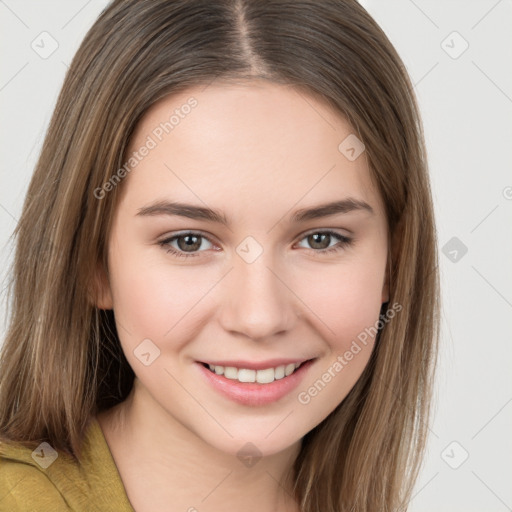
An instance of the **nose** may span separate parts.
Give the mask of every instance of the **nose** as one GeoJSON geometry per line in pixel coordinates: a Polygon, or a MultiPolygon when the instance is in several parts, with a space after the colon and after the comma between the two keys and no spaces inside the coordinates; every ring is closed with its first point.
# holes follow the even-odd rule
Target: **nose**
{"type": "Polygon", "coordinates": [[[287,273],[282,268],[272,264],[271,258],[263,254],[256,261],[249,263],[236,256],[233,269],[226,278],[220,314],[220,321],[223,328],[232,334],[242,335],[256,341],[266,341],[278,334],[282,334],[291,329],[298,318],[297,309],[299,302],[287,284],[287,273]]]}

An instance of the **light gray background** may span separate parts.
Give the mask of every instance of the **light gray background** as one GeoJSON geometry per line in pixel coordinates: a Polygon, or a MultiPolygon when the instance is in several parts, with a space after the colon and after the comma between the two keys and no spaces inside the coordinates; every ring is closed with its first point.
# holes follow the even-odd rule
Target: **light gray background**
{"type": "MultiPolygon", "coordinates": [[[[496,512],[512,510],[512,392],[511,371],[512,265],[512,180],[510,148],[512,144],[512,0],[361,0],[397,48],[411,75],[423,114],[438,225],[443,296],[442,346],[435,415],[431,428],[429,451],[410,507],[411,512],[435,511],[496,512]]],[[[21,211],[22,202],[68,65],[85,34],[107,2],[103,0],[44,1],[28,0],[0,0],[0,37],[3,50],[0,68],[0,106],[2,113],[0,144],[0,265],[2,284],[2,312],[5,316],[5,269],[13,254],[9,239],[21,211]],[[42,34],[46,30],[59,46],[48,58],[43,58],[30,47],[33,41],[48,50],[52,41],[42,34]]],[[[0,341],[4,338],[6,319],[2,318],[0,341]]]]}

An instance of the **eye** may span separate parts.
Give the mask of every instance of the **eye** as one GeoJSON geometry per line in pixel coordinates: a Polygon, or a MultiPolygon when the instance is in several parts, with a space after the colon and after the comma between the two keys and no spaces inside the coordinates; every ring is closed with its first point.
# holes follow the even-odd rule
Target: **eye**
{"type": "MultiPolygon", "coordinates": [[[[166,249],[166,252],[178,257],[193,257],[198,256],[200,252],[212,248],[213,244],[210,239],[201,233],[193,232],[185,232],[165,239],[159,242],[159,245],[166,249]],[[206,241],[207,248],[204,246],[206,241]]],[[[339,251],[353,243],[353,239],[330,230],[312,232],[303,237],[301,241],[305,240],[310,245],[310,249],[317,253],[324,254],[339,251]]]]}
{"type": "MultiPolygon", "coordinates": [[[[165,248],[167,252],[179,257],[192,257],[197,256],[197,252],[203,252],[198,249],[205,249],[204,242],[211,245],[213,244],[205,235],[194,232],[185,232],[163,240],[159,242],[159,245],[165,248]]],[[[212,247],[206,247],[207,249],[212,247]]]]}
{"type": "Polygon", "coordinates": [[[353,239],[330,230],[318,231],[307,234],[301,241],[305,240],[309,244],[311,249],[318,253],[328,253],[341,250],[346,247],[351,245],[353,243],[353,239]],[[337,242],[333,244],[335,245],[331,245],[331,242],[337,242]]]}

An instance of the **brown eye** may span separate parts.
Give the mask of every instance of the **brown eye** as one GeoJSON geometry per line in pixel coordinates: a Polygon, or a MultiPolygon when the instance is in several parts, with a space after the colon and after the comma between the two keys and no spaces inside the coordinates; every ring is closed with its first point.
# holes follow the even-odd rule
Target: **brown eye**
{"type": "Polygon", "coordinates": [[[212,242],[205,236],[198,233],[188,232],[180,234],[168,238],[160,242],[159,245],[166,249],[167,252],[175,255],[181,257],[197,256],[205,249],[212,248],[208,246],[204,247],[204,242],[213,246],[212,242]],[[202,246],[203,250],[200,250],[202,246]]]}
{"type": "Polygon", "coordinates": [[[303,246],[301,247],[309,248],[321,254],[339,250],[352,244],[353,239],[332,231],[318,231],[307,234],[301,241],[305,240],[307,242],[307,246],[303,246]],[[331,243],[337,241],[338,242],[333,244],[331,243]]]}
{"type": "Polygon", "coordinates": [[[308,242],[312,248],[319,249],[324,249],[330,246],[331,235],[322,233],[315,233],[307,236],[308,242]]]}
{"type": "Polygon", "coordinates": [[[195,251],[199,249],[201,245],[202,237],[195,235],[183,235],[176,237],[178,248],[186,252],[191,252],[195,251]]]}

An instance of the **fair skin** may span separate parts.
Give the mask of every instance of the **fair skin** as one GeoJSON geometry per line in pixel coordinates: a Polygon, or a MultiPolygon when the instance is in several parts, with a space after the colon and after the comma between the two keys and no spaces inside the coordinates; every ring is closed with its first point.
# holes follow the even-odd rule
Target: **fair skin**
{"type": "Polygon", "coordinates": [[[121,346],[136,375],[132,392],[123,403],[97,416],[132,504],[136,511],[177,511],[221,512],[228,509],[252,512],[297,511],[286,475],[299,451],[302,437],[330,414],[353,387],[369,360],[374,340],[370,340],[308,404],[299,402],[298,394],[308,390],[349,348],[358,334],[378,320],[381,304],[387,301],[387,223],[381,198],[371,182],[366,153],[351,162],[337,147],[354,129],[322,101],[285,86],[259,81],[236,84],[215,83],[206,88],[198,87],[160,100],[144,116],[131,140],[130,153],[141,147],[155,128],[193,95],[199,103],[124,179],[121,199],[117,207],[109,240],[108,275],[98,296],[98,307],[114,310],[121,346]],[[260,405],[239,403],[221,394],[204,377],[201,362],[228,360],[265,361],[278,358],[312,360],[297,387],[278,400],[260,405]],[[137,215],[140,209],[158,201],[173,201],[219,210],[230,222],[229,226],[210,220],[163,214],[137,215]],[[293,222],[294,212],[349,198],[371,206],[293,222]],[[133,352],[147,338],[160,350],[160,355],[146,367],[133,352]],[[261,246],[261,255],[249,263],[236,250],[249,235],[259,244],[247,246],[254,253],[261,246]],[[250,441],[262,458],[249,467],[236,454],[250,441]],[[192,257],[179,257],[167,252],[170,248],[187,253],[186,234],[198,236],[192,257]],[[327,229],[354,241],[344,246],[338,237],[323,234],[327,229]],[[181,237],[163,246],[158,243],[179,233],[181,237]]]}

